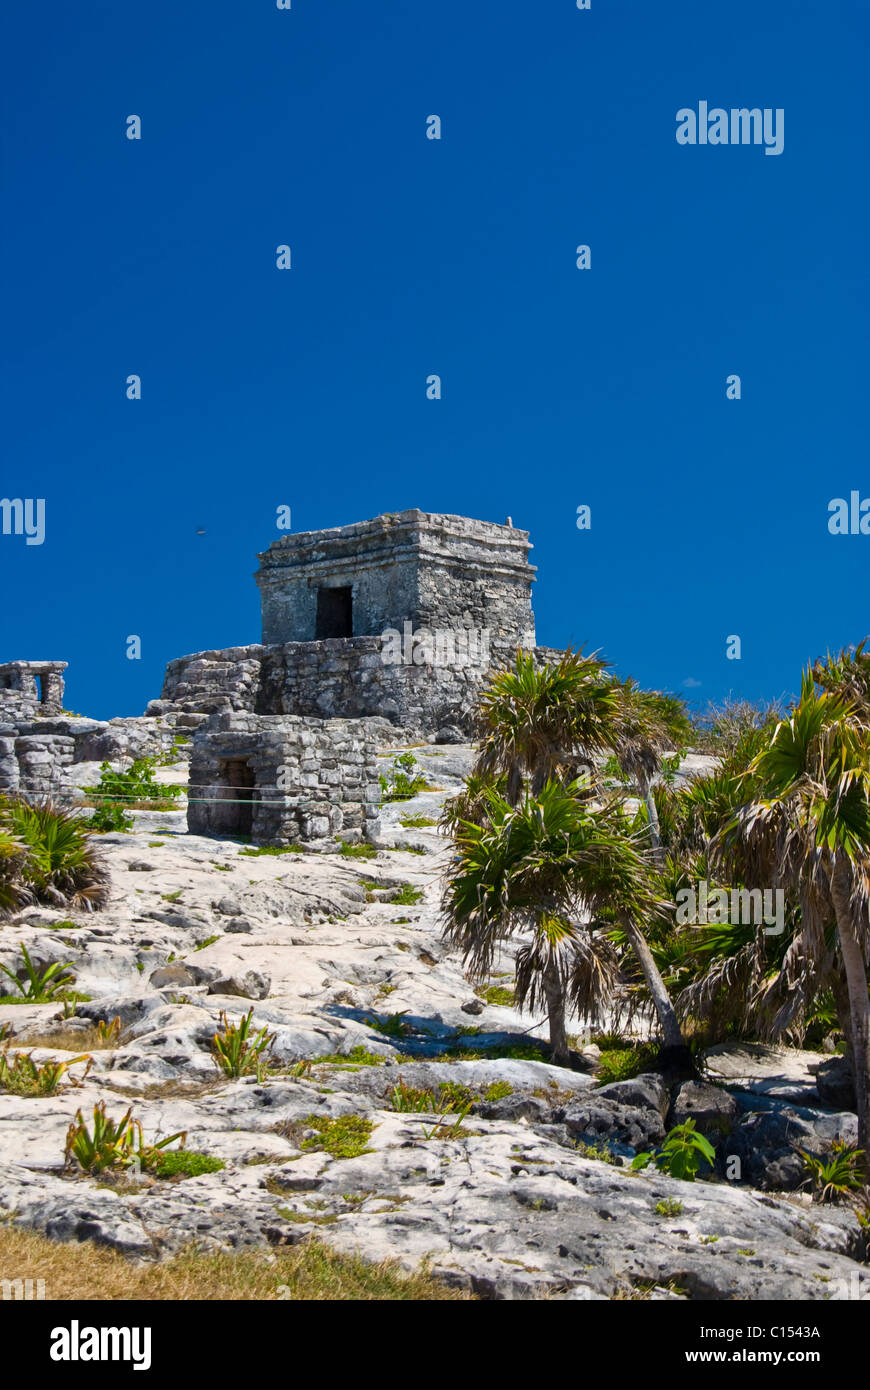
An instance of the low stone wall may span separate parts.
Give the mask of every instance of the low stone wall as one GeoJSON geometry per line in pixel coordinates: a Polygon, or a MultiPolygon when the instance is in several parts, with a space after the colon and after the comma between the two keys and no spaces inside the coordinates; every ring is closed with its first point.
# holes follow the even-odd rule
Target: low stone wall
{"type": "Polygon", "coordinates": [[[0,724],[0,792],[18,793],[34,801],[59,796],[65,788],[65,770],[75,759],[75,742],[73,738],[61,733],[50,732],[43,727],[47,721],[40,720],[28,725],[0,724]]]}
{"type": "Polygon", "coordinates": [[[192,833],[249,836],[256,842],[279,845],[338,837],[353,842],[378,834],[380,794],[376,753],[384,728],[382,720],[328,719],[225,713],[212,715],[194,736],[190,764],[188,828],[192,833]]]}

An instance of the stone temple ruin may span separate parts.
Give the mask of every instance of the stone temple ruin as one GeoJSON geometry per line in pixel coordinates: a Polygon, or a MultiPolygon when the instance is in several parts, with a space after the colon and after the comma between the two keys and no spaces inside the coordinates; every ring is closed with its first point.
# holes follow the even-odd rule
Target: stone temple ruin
{"type": "Polygon", "coordinates": [[[377,831],[380,799],[375,753],[385,742],[418,739],[457,742],[470,735],[472,706],[491,669],[511,661],[518,646],[535,648],[528,533],[512,527],[412,509],[329,530],[281,536],[260,555],[256,580],[261,594],[262,640],[259,644],[196,653],[169,662],[160,699],[150,702],[143,720],[92,721],[47,719],[62,709],[64,663],[13,663],[0,669],[0,721],[9,718],[3,696],[13,692],[18,723],[29,720],[26,733],[0,722],[0,786],[34,795],[55,791],[63,782],[63,768],[84,758],[170,748],[179,735],[192,736],[188,825],[192,832],[243,835],[271,843],[372,837],[377,831]],[[35,753],[44,771],[37,777],[23,764],[15,741],[22,738],[43,738],[35,753]]]}

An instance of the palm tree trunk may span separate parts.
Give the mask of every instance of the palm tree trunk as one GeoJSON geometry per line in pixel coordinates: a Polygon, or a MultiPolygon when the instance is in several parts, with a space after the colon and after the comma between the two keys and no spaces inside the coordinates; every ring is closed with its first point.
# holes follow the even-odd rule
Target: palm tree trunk
{"type": "Polygon", "coordinates": [[[666,1062],[678,1071],[685,1071],[689,1075],[694,1074],[695,1069],[690,1052],[683,1037],[677,1016],[660,972],[645,938],[630,918],[624,917],[621,923],[631,946],[639,961],[662,1031],[664,1047],[663,1052],[666,1062]]]}
{"type": "Polygon", "coordinates": [[[657,865],[661,867],[664,863],[665,856],[663,850],[660,825],[657,808],[649,779],[641,772],[637,776],[638,787],[647,810],[650,838],[653,849],[653,856],[657,865]]]}
{"type": "Polygon", "coordinates": [[[543,974],[543,984],[548,1008],[551,1055],[553,1064],[566,1066],[570,1064],[570,1053],[565,1024],[565,997],[563,985],[557,965],[549,964],[543,974]]]}
{"type": "Polygon", "coordinates": [[[846,864],[838,860],[831,877],[831,894],[834,906],[850,1004],[852,1045],[852,1069],[856,1094],[858,1125],[858,1148],[864,1151],[864,1167],[870,1171],[870,1004],[867,975],[862,945],[850,902],[851,874],[846,864]]]}

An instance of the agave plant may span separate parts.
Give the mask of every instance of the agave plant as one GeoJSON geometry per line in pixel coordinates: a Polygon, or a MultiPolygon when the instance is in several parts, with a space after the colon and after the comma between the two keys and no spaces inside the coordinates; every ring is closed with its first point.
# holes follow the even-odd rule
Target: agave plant
{"type": "Polygon", "coordinates": [[[68,988],[75,983],[75,977],[68,973],[68,964],[53,963],[41,971],[35,966],[23,942],[18,942],[22,954],[26,976],[23,981],[12,969],[0,963],[0,971],[10,979],[25,1001],[37,1003],[51,1002],[58,994],[60,990],[68,988]]]}
{"type": "Polygon", "coordinates": [[[220,1030],[213,1035],[212,1053],[215,1063],[228,1078],[236,1078],[253,1073],[260,1075],[263,1064],[263,1053],[271,1049],[275,1039],[275,1034],[269,1034],[265,1026],[256,1033],[252,1032],[253,1007],[240,1020],[238,1024],[231,1023],[223,1010],[219,1016],[220,1030]]]}
{"type": "Polygon", "coordinates": [[[80,1085],[93,1065],[93,1058],[87,1053],[63,1061],[52,1059],[40,1064],[33,1061],[32,1053],[17,1053],[10,1061],[9,1050],[7,1045],[0,1054],[0,1090],[25,1097],[54,1095],[64,1074],[75,1064],[83,1061],[87,1064],[81,1077],[72,1081],[74,1085],[80,1085]]]}
{"type": "Polygon", "coordinates": [[[141,1122],[132,1119],[132,1106],[117,1122],[107,1115],[105,1100],[94,1105],[92,1123],[90,1129],[80,1109],[68,1129],[64,1153],[67,1166],[77,1165],[81,1171],[94,1175],[108,1169],[136,1165],[143,1171],[155,1164],[161,1150],[178,1139],[183,1147],[187,1132],[179,1132],[146,1145],[141,1122]]]}

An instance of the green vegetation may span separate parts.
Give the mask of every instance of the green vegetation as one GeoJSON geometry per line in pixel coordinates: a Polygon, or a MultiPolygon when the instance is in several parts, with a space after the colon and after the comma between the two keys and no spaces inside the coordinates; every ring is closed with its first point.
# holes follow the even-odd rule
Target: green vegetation
{"type": "Polygon", "coordinates": [[[683,1210],[683,1203],[677,1199],[671,1198],[666,1198],[657,1202],[654,1209],[657,1214],[666,1217],[676,1217],[682,1214],[683,1210]]]}
{"type": "Polygon", "coordinates": [[[340,841],[339,853],[344,857],[369,859],[376,857],[378,851],[376,847],[366,842],[354,843],[349,843],[344,841],[340,841]]]}
{"type": "Polygon", "coordinates": [[[96,808],[93,814],[86,823],[90,830],[98,834],[127,832],[134,826],[135,818],[125,810],[121,804],[106,802],[96,808]]]}
{"type": "Polygon", "coordinates": [[[694,1120],[689,1119],[671,1130],[661,1148],[657,1150],[637,1154],[631,1163],[632,1171],[638,1171],[654,1163],[657,1168],[672,1177],[687,1181],[694,1181],[702,1165],[712,1166],[715,1160],[715,1151],[709,1141],[696,1130],[694,1120]]]}
{"type": "Polygon", "coordinates": [[[196,945],[194,949],[197,951],[203,950],[220,939],[220,934],[214,934],[207,937],[196,945]]]}
{"type": "Polygon", "coordinates": [[[100,764],[101,777],[98,786],[84,788],[89,804],[158,810],[173,810],[184,789],[180,786],[157,783],[154,776],[155,761],[146,758],[134,759],[130,768],[125,772],[114,771],[109,761],[100,764]]]}
{"type": "Polygon", "coordinates": [[[601,1054],[596,1073],[596,1081],[599,1086],[632,1078],[655,1067],[658,1049],[642,1043],[628,1041],[623,1045],[600,1044],[601,1054]]]}
{"type": "Polygon", "coordinates": [[[158,1178],[175,1178],[194,1177],[224,1169],[226,1165],[223,1160],[207,1153],[182,1148],[176,1151],[162,1152],[152,1162],[150,1171],[158,1178]]]}
{"type": "Polygon", "coordinates": [[[410,884],[404,884],[389,897],[388,901],[394,905],[406,906],[415,905],[423,899],[423,890],[410,884]]]}
{"type": "Polygon", "coordinates": [[[499,985],[492,984],[476,990],[475,993],[488,1004],[498,1006],[513,1007],[515,1000],[514,990],[499,985]]]}
{"type": "Polygon", "coordinates": [[[285,846],[264,845],[253,847],[244,847],[238,851],[238,855],[249,857],[272,856],[280,856],[286,854],[300,854],[305,853],[304,846],[295,843],[285,846]]]}
{"type": "Polygon", "coordinates": [[[815,1199],[821,1203],[832,1203],[843,1200],[860,1191],[863,1186],[862,1161],[864,1154],[854,1146],[846,1144],[842,1141],[834,1141],[828,1156],[818,1157],[800,1150],[808,1176],[804,1182],[812,1186],[815,1199]]]}
{"type": "Polygon", "coordinates": [[[261,1081],[264,1073],[264,1054],[274,1045],[275,1035],[269,1033],[265,1026],[256,1034],[252,1032],[253,1007],[240,1020],[238,1024],[230,1023],[224,1010],[219,1015],[220,1028],[213,1036],[212,1055],[216,1065],[229,1079],[255,1073],[261,1081]]]}
{"type": "Polygon", "coordinates": [[[425,828],[437,826],[438,822],[431,818],[419,814],[400,817],[400,823],[403,828],[425,828]]]}
{"type": "Polygon", "coordinates": [[[351,1069],[357,1069],[363,1066],[379,1066],[384,1065],[386,1058],[380,1055],[371,1053],[362,1045],[356,1045],[346,1054],[327,1054],[311,1059],[312,1065],[328,1064],[351,1069]]]}
{"type": "Polygon", "coordinates": [[[34,1062],[30,1053],[17,1053],[10,1061],[8,1043],[0,1054],[0,1090],[23,1097],[30,1097],[54,1095],[65,1072],[76,1063],[85,1062],[87,1066],[79,1081],[84,1079],[93,1065],[93,1058],[85,1054],[63,1061],[51,1060],[41,1064],[34,1062]]]}
{"type": "Polygon", "coordinates": [[[178,1139],[183,1145],[186,1135],[182,1132],[145,1144],[141,1122],[132,1119],[132,1107],[116,1122],[106,1115],[106,1102],[102,1101],[94,1106],[92,1128],[88,1126],[80,1109],[68,1129],[64,1153],[67,1166],[92,1175],[114,1168],[125,1168],[136,1163],[142,1172],[156,1165],[161,1150],[178,1139]]]}
{"type": "Polygon", "coordinates": [[[372,1122],[362,1116],[348,1115],[333,1118],[309,1114],[302,1122],[303,1127],[317,1130],[317,1137],[304,1139],[301,1146],[305,1150],[324,1150],[336,1159],[354,1158],[372,1150],[367,1147],[374,1126],[372,1122]]]}
{"type": "Polygon", "coordinates": [[[88,826],[80,817],[47,803],[36,806],[22,799],[0,793],[0,918],[35,903],[46,903],[56,908],[60,905],[75,909],[88,909],[101,906],[108,895],[108,876],[88,826]]]}
{"type": "Polygon", "coordinates": [[[266,1302],[275,1301],[458,1301],[470,1296],[433,1279],[425,1265],[409,1276],[394,1262],[371,1263],[356,1255],[344,1255],[311,1239],[268,1251],[252,1250],[206,1254],[194,1247],[159,1262],[134,1263],[116,1251],[96,1245],[93,1241],[63,1243],[15,1226],[0,1224],[0,1268],[25,1272],[25,1277],[43,1280],[53,1299],[80,1303],[83,1296],[108,1303],[145,1300],[167,1303],[246,1301],[266,1302]]]}
{"type": "Polygon", "coordinates": [[[419,792],[430,788],[422,769],[411,752],[406,752],[396,758],[386,773],[381,773],[379,778],[383,802],[391,802],[409,800],[419,792]]]}
{"type": "Polygon", "coordinates": [[[17,994],[0,996],[0,1003],[47,1003],[57,999],[70,998],[69,987],[75,983],[75,977],[68,973],[68,966],[55,962],[41,971],[34,964],[23,942],[18,942],[23,958],[25,976],[23,980],[10,968],[0,963],[0,971],[16,986],[17,994]]]}

